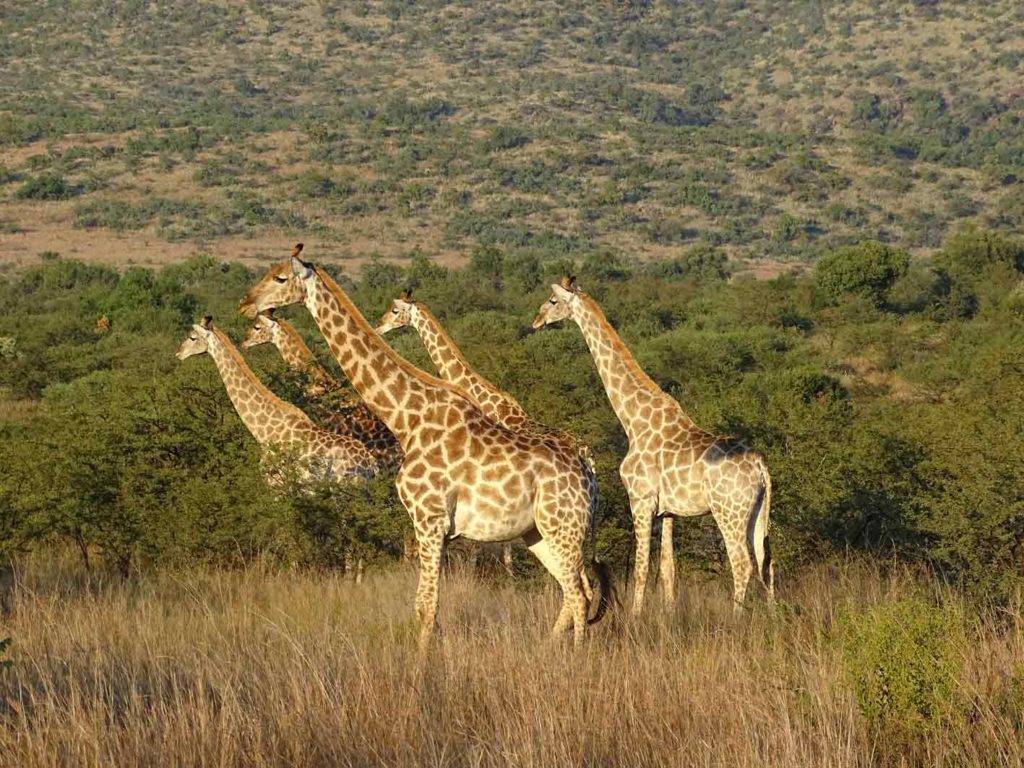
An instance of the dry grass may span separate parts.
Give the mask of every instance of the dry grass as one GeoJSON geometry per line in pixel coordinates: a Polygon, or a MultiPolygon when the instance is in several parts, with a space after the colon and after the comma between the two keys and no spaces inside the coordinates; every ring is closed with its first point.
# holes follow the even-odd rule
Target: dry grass
{"type": "MultiPolygon", "coordinates": [[[[883,604],[922,587],[905,574],[884,578],[876,569],[850,565],[824,566],[787,583],[786,603],[773,615],[757,602],[747,617],[734,622],[721,585],[687,585],[683,600],[668,614],[653,606],[645,620],[606,619],[580,653],[545,638],[557,608],[554,590],[508,582],[483,582],[460,572],[448,575],[442,597],[444,633],[422,674],[416,674],[412,608],[413,571],[378,572],[358,587],[332,574],[260,570],[157,575],[129,584],[103,580],[87,585],[68,569],[37,565],[19,566],[7,579],[1,635],[13,637],[11,669],[0,674],[0,764],[7,766],[148,765],[343,765],[562,766],[721,765],[838,766],[891,764],[1006,765],[1021,762],[1020,722],[996,703],[1007,671],[1023,659],[1020,632],[986,623],[973,629],[961,685],[975,704],[962,723],[931,731],[901,756],[881,735],[872,738],[845,683],[832,628],[840,606],[883,604]]],[[[958,607],[956,597],[932,588],[943,606],[958,607]]]]}

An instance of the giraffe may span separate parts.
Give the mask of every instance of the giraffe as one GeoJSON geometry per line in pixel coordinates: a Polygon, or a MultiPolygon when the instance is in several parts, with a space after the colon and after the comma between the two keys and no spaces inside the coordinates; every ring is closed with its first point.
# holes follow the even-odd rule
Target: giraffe
{"type": "Polygon", "coordinates": [[[666,603],[674,601],[674,567],[671,534],[672,516],[688,517],[711,513],[724,539],[734,581],[734,608],[740,610],[753,568],[751,554],[770,601],[774,601],[774,579],[768,537],[771,482],[763,457],[734,438],[718,436],[698,428],[681,407],[643,372],[594,300],[577,286],[575,277],[567,276],[552,286],[552,297],[542,304],[533,322],[534,330],[569,318],[578,325],[591,352],[612,407],[628,436],[629,447],[619,472],[629,498],[636,537],[635,560],[635,586],[632,610],[636,616],[643,608],[654,516],[663,517],[661,573],[666,603]]]}
{"type": "Polygon", "coordinates": [[[413,522],[419,547],[420,569],[415,604],[419,622],[421,654],[428,648],[436,624],[441,558],[446,540],[460,536],[475,541],[501,542],[523,537],[531,551],[559,583],[564,599],[552,633],[555,637],[571,627],[575,645],[581,643],[588,624],[598,620],[606,609],[605,589],[596,614],[587,622],[590,588],[583,570],[583,543],[592,518],[596,489],[576,451],[542,438],[513,432],[483,415],[463,391],[414,367],[394,352],[374,330],[342,289],[321,269],[294,256],[272,267],[242,300],[239,311],[250,317],[269,308],[302,303],[314,318],[346,376],[369,407],[385,422],[401,443],[405,456],[396,478],[397,491],[413,522]]]}
{"type": "MultiPolygon", "coordinates": [[[[305,394],[313,399],[342,386],[316,361],[312,352],[295,329],[284,320],[275,316],[272,309],[258,314],[240,346],[245,350],[269,342],[276,347],[289,368],[309,375],[312,380],[305,394]]],[[[360,400],[350,398],[333,405],[329,413],[317,414],[328,430],[337,434],[354,437],[364,444],[376,460],[381,471],[389,472],[397,471],[402,459],[401,446],[383,422],[360,400]]]]}
{"type": "Polygon", "coordinates": [[[295,329],[286,321],[276,318],[272,310],[258,315],[240,345],[241,349],[247,349],[263,344],[270,343],[275,346],[290,369],[306,375],[308,382],[304,390],[308,397],[315,398],[340,387],[339,383],[317,362],[312,352],[295,329]]]}
{"type": "MultiPolygon", "coordinates": [[[[213,325],[211,316],[206,316],[200,323],[192,326],[176,355],[179,360],[206,353],[212,357],[232,403],[246,427],[264,450],[264,459],[274,449],[295,449],[299,465],[300,480],[316,477],[327,479],[369,479],[377,475],[377,462],[364,445],[352,437],[333,434],[316,426],[309,417],[296,407],[280,399],[259,381],[225,333],[213,325]]],[[[279,484],[279,478],[268,475],[270,484],[279,484]]]]}
{"type": "MultiPolygon", "coordinates": [[[[589,472],[594,473],[585,447],[567,433],[552,429],[533,419],[513,396],[498,388],[473,368],[433,313],[422,303],[413,301],[410,289],[401,293],[382,317],[375,331],[382,335],[411,325],[417,331],[442,379],[463,389],[480,411],[493,420],[513,431],[532,434],[562,442],[581,451],[588,464],[589,472]]],[[[503,555],[506,569],[511,570],[511,546],[506,543],[503,555]]]]}
{"type": "Polygon", "coordinates": [[[441,378],[464,390],[481,411],[495,421],[513,431],[554,434],[554,431],[534,420],[511,395],[501,390],[472,368],[460,350],[430,310],[424,304],[412,301],[411,292],[407,290],[394,300],[390,309],[384,313],[376,329],[380,335],[411,325],[418,333],[441,378]]]}

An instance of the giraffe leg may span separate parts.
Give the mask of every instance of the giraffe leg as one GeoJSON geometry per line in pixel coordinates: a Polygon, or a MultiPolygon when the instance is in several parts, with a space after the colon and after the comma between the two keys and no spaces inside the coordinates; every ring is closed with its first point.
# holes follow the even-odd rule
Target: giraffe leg
{"type": "Polygon", "coordinates": [[[588,603],[580,575],[580,569],[571,563],[549,544],[547,540],[541,538],[534,543],[528,545],[528,549],[532,552],[558,582],[563,591],[563,601],[558,617],[552,630],[552,637],[560,636],[572,625],[574,632],[574,642],[577,646],[582,640],[586,625],[588,603]]]}
{"type": "Polygon", "coordinates": [[[581,585],[588,603],[588,607],[593,604],[594,597],[593,588],[586,573],[586,569],[584,568],[580,570],[580,577],[581,585]]]}
{"type": "Polygon", "coordinates": [[[712,503],[712,513],[722,535],[728,556],[733,577],[734,595],[734,613],[741,613],[749,580],[753,572],[753,567],[747,541],[747,519],[750,505],[738,503],[731,499],[724,503],[712,503]]]}
{"type": "Polygon", "coordinates": [[[659,580],[661,584],[663,600],[666,606],[672,606],[675,601],[675,582],[676,572],[673,548],[673,519],[672,515],[666,515],[662,519],[659,580]]]}
{"type": "Polygon", "coordinates": [[[511,542],[506,542],[503,546],[502,558],[504,567],[509,576],[514,576],[512,549],[511,542]]]}
{"type": "Polygon", "coordinates": [[[438,604],[441,563],[445,540],[445,525],[439,524],[428,528],[424,533],[417,531],[417,538],[420,562],[420,572],[415,601],[416,613],[420,628],[419,644],[422,653],[428,647],[436,627],[436,617],[438,604]]]}
{"type": "Polygon", "coordinates": [[[632,515],[636,540],[635,551],[634,578],[634,595],[632,613],[635,617],[642,612],[649,569],[650,553],[650,542],[652,530],[654,512],[657,506],[657,497],[653,495],[642,498],[630,498],[632,515]]]}
{"type": "MultiPolygon", "coordinates": [[[[547,541],[540,537],[535,543],[528,543],[528,549],[557,580],[557,563],[554,555],[551,551],[547,541]]],[[[563,600],[561,608],[552,631],[552,636],[558,636],[568,629],[572,620],[572,612],[563,592],[563,600]]]]}

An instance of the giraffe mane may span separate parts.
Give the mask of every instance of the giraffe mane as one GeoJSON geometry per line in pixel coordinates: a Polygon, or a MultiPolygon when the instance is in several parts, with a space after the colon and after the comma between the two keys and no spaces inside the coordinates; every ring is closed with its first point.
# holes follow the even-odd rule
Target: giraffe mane
{"type": "Polygon", "coordinates": [[[578,291],[579,297],[592,313],[605,331],[614,351],[623,361],[627,369],[632,372],[638,383],[659,394],[664,394],[662,389],[643,371],[617,332],[612,326],[594,299],[584,292],[578,291]]]}

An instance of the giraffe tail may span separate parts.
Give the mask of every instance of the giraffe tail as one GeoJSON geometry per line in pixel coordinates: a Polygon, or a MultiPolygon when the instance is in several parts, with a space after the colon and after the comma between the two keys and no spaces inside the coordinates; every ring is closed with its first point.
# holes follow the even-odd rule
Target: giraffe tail
{"type": "Polygon", "coordinates": [[[763,490],[754,527],[753,540],[754,553],[759,577],[767,591],[769,603],[774,603],[774,570],[772,562],[769,535],[769,520],[771,501],[771,478],[762,457],[758,461],[763,485],[763,490]]]}
{"type": "Polygon", "coordinates": [[[600,560],[594,559],[592,566],[598,583],[599,593],[599,598],[597,608],[593,617],[587,619],[587,624],[592,625],[598,623],[607,612],[613,598],[613,588],[611,579],[610,570],[606,564],[600,560]]]}

